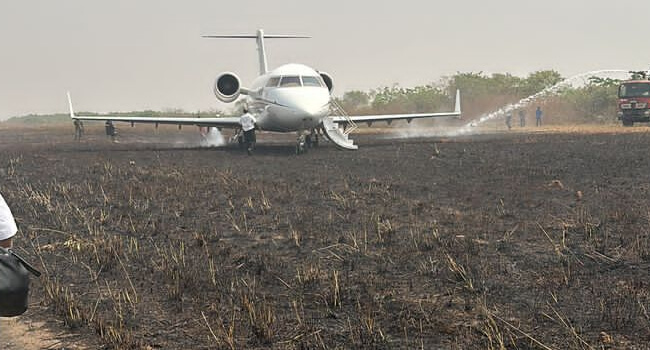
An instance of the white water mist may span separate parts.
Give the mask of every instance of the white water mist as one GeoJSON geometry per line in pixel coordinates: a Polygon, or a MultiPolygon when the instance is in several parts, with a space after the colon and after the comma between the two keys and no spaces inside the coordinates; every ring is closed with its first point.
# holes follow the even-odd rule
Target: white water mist
{"type": "Polygon", "coordinates": [[[202,135],[202,139],[200,145],[202,147],[217,147],[225,145],[226,143],[225,139],[222,134],[217,128],[211,127],[206,134],[202,135]]]}

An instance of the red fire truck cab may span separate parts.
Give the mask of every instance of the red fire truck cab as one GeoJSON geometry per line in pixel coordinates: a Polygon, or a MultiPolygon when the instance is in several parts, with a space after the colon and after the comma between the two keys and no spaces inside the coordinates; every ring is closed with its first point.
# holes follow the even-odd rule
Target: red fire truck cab
{"type": "Polygon", "coordinates": [[[624,126],[631,126],[636,122],[650,122],[650,80],[629,80],[623,82],[619,85],[618,96],[618,117],[624,126]]]}

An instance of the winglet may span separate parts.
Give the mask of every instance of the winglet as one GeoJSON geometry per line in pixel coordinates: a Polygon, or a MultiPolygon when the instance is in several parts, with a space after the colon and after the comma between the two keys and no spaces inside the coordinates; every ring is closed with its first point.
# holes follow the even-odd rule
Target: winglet
{"type": "Polygon", "coordinates": [[[69,109],[70,116],[72,119],[76,119],[76,116],[75,116],[72,103],[71,98],[70,92],[68,90],[67,94],[69,109]]]}
{"type": "Polygon", "coordinates": [[[461,116],[460,91],[458,88],[456,92],[455,104],[455,108],[454,112],[458,114],[458,117],[460,120],[461,116]]]}

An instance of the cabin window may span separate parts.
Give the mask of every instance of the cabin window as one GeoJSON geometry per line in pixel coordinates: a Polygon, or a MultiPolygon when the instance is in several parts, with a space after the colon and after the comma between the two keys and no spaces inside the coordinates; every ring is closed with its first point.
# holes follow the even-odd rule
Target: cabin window
{"type": "Polygon", "coordinates": [[[322,85],[319,77],[311,76],[302,76],[303,85],[305,86],[318,87],[322,87],[322,85]]]}
{"type": "Polygon", "coordinates": [[[266,87],[277,87],[280,80],[280,77],[271,77],[267,82],[266,87]]]}
{"type": "Polygon", "coordinates": [[[280,87],[300,87],[301,85],[300,77],[298,76],[283,76],[280,83],[280,87]]]}

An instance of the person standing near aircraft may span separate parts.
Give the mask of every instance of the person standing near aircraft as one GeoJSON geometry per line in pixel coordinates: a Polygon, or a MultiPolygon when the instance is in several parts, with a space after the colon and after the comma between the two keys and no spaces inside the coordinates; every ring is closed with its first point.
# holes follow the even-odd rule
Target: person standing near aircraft
{"type": "Polygon", "coordinates": [[[112,122],[109,120],[105,122],[105,133],[108,139],[109,136],[110,137],[111,134],[112,122]]]}
{"type": "Polygon", "coordinates": [[[116,136],[117,134],[116,129],[112,121],[108,120],[107,122],[106,120],[105,127],[106,135],[110,138],[112,142],[116,142],[116,136]]]}
{"type": "Polygon", "coordinates": [[[243,133],[244,142],[248,155],[251,155],[256,143],[255,125],[256,121],[255,117],[251,114],[249,112],[247,107],[243,107],[243,114],[240,118],[240,122],[243,133]]]}
{"type": "Polygon", "coordinates": [[[525,127],[526,121],[525,114],[526,114],[525,110],[521,109],[518,111],[518,115],[520,120],[520,127],[525,127]]]}
{"type": "Polygon", "coordinates": [[[12,244],[12,237],[16,234],[17,230],[17,226],[15,222],[14,218],[6,202],[0,193],[0,247],[11,248],[12,244]]]}
{"type": "Polygon", "coordinates": [[[80,141],[83,135],[84,128],[83,123],[81,120],[75,119],[73,123],[75,128],[75,134],[74,138],[76,141],[80,141]]]}
{"type": "Polygon", "coordinates": [[[542,117],[543,113],[540,106],[538,106],[535,113],[536,113],[536,126],[538,127],[542,126],[542,117]]]}
{"type": "Polygon", "coordinates": [[[511,123],[512,115],[512,111],[507,111],[505,117],[505,122],[508,129],[509,131],[511,128],[511,123]]]}

